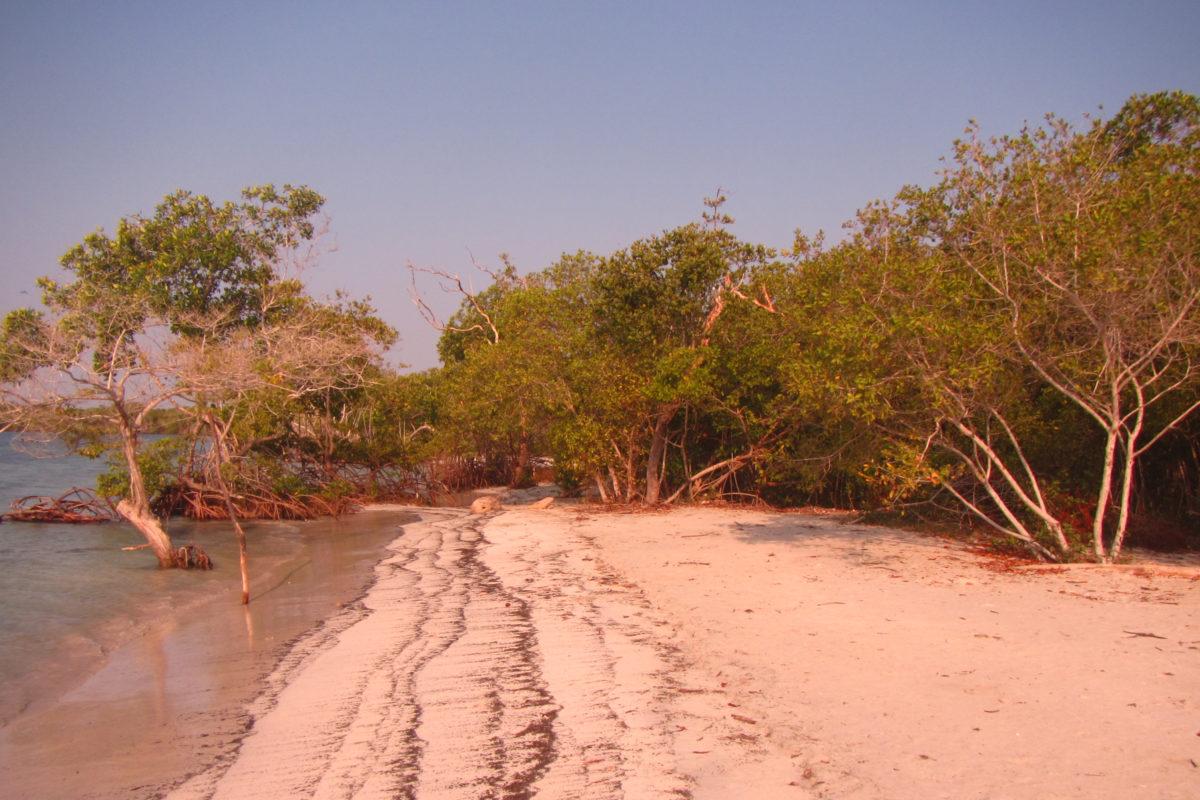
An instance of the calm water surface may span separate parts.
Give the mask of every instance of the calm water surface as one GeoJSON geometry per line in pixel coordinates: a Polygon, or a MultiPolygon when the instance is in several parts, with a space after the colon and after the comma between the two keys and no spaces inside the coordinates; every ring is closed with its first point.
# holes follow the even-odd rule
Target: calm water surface
{"type": "MultiPolygon", "coordinates": [[[[196,541],[213,557],[218,568],[211,572],[160,571],[149,551],[122,552],[121,547],[142,543],[140,535],[127,524],[75,525],[6,522],[0,525],[0,724],[52,700],[93,672],[115,648],[155,624],[186,617],[211,602],[237,604],[239,589],[236,548],[228,523],[172,520],[168,530],[178,543],[196,541]]],[[[371,567],[397,532],[397,517],[364,516],[304,523],[257,523],[247,526],[254,594],[266,604],[280,586],[301,575],[305,581],[328,582],[349,600],[371,579],[371,567]]],[[[29,494],[58,495],[75,486],[91,487],[105,464],[76,456],[35,458],[13,449],[11,434],[0,434],[0,510],[7,510],[12,499],[29,494]]]]}

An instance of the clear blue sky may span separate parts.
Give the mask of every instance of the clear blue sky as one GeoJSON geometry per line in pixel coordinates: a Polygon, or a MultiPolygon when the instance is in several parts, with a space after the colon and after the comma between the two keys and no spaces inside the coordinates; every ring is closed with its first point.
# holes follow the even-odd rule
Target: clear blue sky
{"type": "Polygon", "coordinates": [[[435,364],[434,333],[424,328],[407,298],[406,261],[468,272],[470,251],[484,262],[507,250],[523,270],[543,268],[564,250],[608,251],[698,216],[702,197],[724,186],[741,237],[775,246],[789,245],[794,228],[837,230],[858,207],[909,182],[927,182],[969,117],[978,119],[987,133],[1007,133],[1051,110],[1074,119],[1102,105],[1111,113],[1132,93],[1177,88],[1200,94],[1200,3],[1190,2],[587,3],[33,2],[3,1],[0,20],[0,311],[35,301],[34,277],[56,272],[58,257],[90,229],[111,228],[121,215],[149,211],[164,194],[181,187],[228,200],[245,184],[306,183],[326,195],[337,249],[307,276],[314,290],[369,294],[403,336],[395,358],[421,368],[435,364]]]}

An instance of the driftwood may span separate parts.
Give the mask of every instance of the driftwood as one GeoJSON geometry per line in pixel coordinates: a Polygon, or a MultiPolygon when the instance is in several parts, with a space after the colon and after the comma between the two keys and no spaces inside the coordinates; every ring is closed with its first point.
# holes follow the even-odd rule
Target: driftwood
{"type": "Polygon", "coordinates": [[[32,522],[44,522],[78,524],[103,523],[117,519],[110,503],[98,497],[90,490],[75,488],[59,497],[27,496],[13,501],[7,514],[3,515],[8,520],[32,522]]]}

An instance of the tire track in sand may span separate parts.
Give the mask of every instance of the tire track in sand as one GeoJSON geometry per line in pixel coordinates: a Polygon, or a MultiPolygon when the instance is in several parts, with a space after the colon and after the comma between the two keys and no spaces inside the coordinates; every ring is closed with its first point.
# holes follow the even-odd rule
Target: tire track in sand
{"type": "Polygon", "coordinates": [[[472,519],[455,514],[409,527],[391,546],[395,554],[378,565],[376,581],[352,620],[334,637],[321,629],[298,643],[250,711],[255,722],[233,758],[185,782],[171,796],[180,798],[523,797],[553,752],[550,722],[557,710],[539,683],[532,628],[522,601],[505,595],[500,583],[475,556],[482,539],[472,519]]]}
{"type": "Polygon", "coordinates": [[[679,664],[659,621],[635,587],[627,585],[594,558],[594,548],[583,538],[558,539],[539,535],[527,511],[482,518],[442,509],[428,512],[390,545],[393,554],[377,566],[377,579],[360,604],[298,642],[269,680],[267,690],[250,708],[253,725],[230,758],[187,780],[169,796],[183,800],[218,798],[411,798],[425,800],[552,798],[691,798],[694,785],[680,747],[693,747],[699,729],[712,738],[728,730],[719,713],[681,712],[675,687],[679,664]]]}

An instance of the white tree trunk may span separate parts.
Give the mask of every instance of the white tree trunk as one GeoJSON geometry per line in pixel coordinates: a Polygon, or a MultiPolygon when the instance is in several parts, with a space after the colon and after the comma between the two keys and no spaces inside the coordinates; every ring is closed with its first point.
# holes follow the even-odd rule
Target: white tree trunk
{"type": "Polygon", "coordinates": [[[158,560],[160,567],[171,567],[175,565],[172,543],[168,535],[157,518],[143,502],[141,507],[127,499],[121,499],[117,505],[117,511],[143,535],[158,560]]]}
{"type": "Polygon", "coordinates": [[[1103,535],[1104,531],[1104,523],[1107,507],[1111,496],[1113,473],[1115,465],[1115,453],[1118,437],[1118,431],[1111,427],[1107,432],[1103,470],[1100,489],[1098,494],[1092,532],[1094,551],[1098,559],[1106,564],[1109,560],[1109,555],[1106,551],[1103,535]]]}
{"type": "Polygon", "coordinates": [[[121,432],[123,453],[129,475],[130,497],[122,499],[117,503],[117,511],[143,535],[158,560],[160,567],[167,568],[175,565],[174,554],[171,540],[156,515],[151,512],[143,478],[137,459],[137,438],[129,428],[122,426],[121,432]]]}
{"type": "Polygon", "coordinates": [[[602,503],[608,503],[609,500],[603,477],[598,470],[593,476],[602,503]]]}

